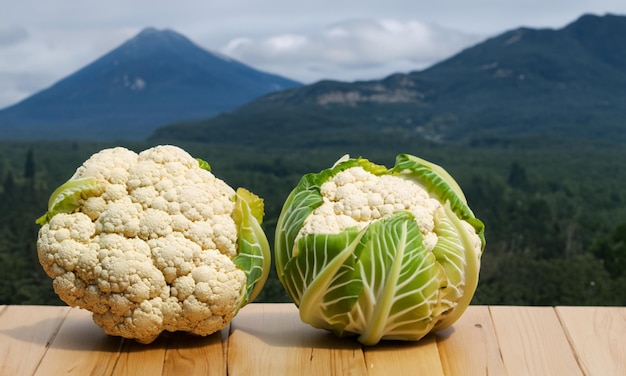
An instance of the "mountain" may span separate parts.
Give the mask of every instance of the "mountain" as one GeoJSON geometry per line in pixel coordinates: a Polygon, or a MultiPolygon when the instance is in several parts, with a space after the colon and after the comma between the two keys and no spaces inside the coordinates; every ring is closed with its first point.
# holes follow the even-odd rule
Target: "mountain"
{"type": "Polygon", "coordinates": [[[301,87],[268,94],[233,111],[210,119],[175,124],[158,129],[152,139],[184,139],[245,142],[273,144],[277,140],[295,145],[308,146],[348,143],[388,142],[392,145],[399,140],[425,140],[429,142],[504,143],[525,138],[538,140],[599,139],[622,142],[626,140],[626,16],[608,15],[584,15],[562,29],[534,29],[521,27],[490,38],[422,71],[391,75],[381,80],[354,82],[323,81],[301,87]]]}
{"type": "Polygon", "coordinates": [[[237,61],[202,49],[182,35],[170,30],[147,28],[117,48],[76,72],[19,103],[0,111],[0,138],[27,139],[37,138],[52,139],[66,138],[89,139],[141,139],[149,136],[156,127],[185,119],[205,118],[234,108],[259,96],[278,90],[300,86],[299,82],[256,70],[237,61]]]}

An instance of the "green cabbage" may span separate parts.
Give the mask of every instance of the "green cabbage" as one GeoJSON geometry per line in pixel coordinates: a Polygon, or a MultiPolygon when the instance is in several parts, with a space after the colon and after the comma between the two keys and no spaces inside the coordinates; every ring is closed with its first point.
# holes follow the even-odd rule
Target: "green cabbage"
{"type": "Polygon", "coordinates": [[[301,320],[317,328],[330,330],[339,336],[357,336],[358,341],[366,345],[373,345],[384,339],[407,340],[418,340],[430,332],[446,328],[456,321],[468,306],[477,286],[481,255],[485,245],[484,226],[471,211],[459,186],[443,168],[416,157],[403,154],[397,157],[395,166],[389,169],[360,158],[342,158],[332,167],[318,173],[305,175],[287,198],[277,224],[275,240],[275,259],[278,278],[299,309],[301,320]],[[410,210],[399,210],[370,221],[361,228],[355,226],[328,233],[300,233],[305,222],[323,202],[322,185],[340,172],[357,166],[376,176],[391,175],[410,181],[423,189],[441,204],[433,215],[436,244],[427,248],[423,239],[423,233],[410,210]]]}

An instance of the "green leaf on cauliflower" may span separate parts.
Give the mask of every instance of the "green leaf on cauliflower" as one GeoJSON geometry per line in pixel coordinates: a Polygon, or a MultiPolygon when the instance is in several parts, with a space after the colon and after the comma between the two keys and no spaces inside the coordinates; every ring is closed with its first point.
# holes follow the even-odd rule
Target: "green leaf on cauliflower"
{"type": "MultiPolygon", "coordinates": [[[[438,236],[438,241],[432,252],[443,269],[446,281],[441,291],[441,304],[438,313],[445,314],[440,321],[436,323],[435,329],[439,330],[447,327],[454,323],[468,307],[477,287],[480,266],[479,261],[481,255],[476,253],[468,232],[461,219],[454,214],[449,204],[446,204],[437,216],[435,223],[435,231],[438,236]]],[[[479,237],[483,238],[484,234],[480,232],[479,237]]],[[[481,250],[485,244],[483,240],[481,250]]]]}
{"type": "Polygon", "coordinates": [[[195,158],[198,162],[199,163],[199,167],[207,171],[211,172],[211,168],[210,164],[206,161],[200,158],[195,158]]]}
{"type": "Polygon", "coordinates": [[[232,216],[238,229],[238,254],[232,261],[246,274],[246,287],[245,296],[240,305],[242,306],[253,301],[260,293],[269,275],[270,263],[270,251],[269,244],[261,225],[264,214],[264,205],[262,199],[244,188],[238,188],[235,197],[235,207],[232,216]]]}
{"type": "Polygon", "coordinates": [[[357,249],[359,253],[355,277],[363,280],[364,287],[361,295],[351,313],[353,320],[345,329],[349,332],[360,334],[359,341],[367,345],[377,344],[382,338],[393,339],[397,337],[419,339],[431,329],[433,321],[433,314],[438,304],[438,291],[441,286],[441,275],[433,254],[424,248],[419,228],[409,212],[401,211],[374,222],[366,229],[357,249]]]}
{"type": "Polygon", "coordinates": [[[461,219],[465,220],[475,228],[484,246],[485,243],[484,232],[484,225],[480,220],[476,219],[473,213],[467,204],[467,201],[458,183],[453,179],[449,173],[439,166],[420,158],[406,154],[397,155],[396,164],[393,169],[393,173],[413,177],[417,183],[423,185],[426,190],[435,196],[441,202],[449,201],[452,209],[461,219]]]}
{"type": "Polygon", "coordinates": [[[300,315],[303,321],[309,323],[315,327],[329,329],[329,325],[335,332],[340,333],[350,320],[346,314],[353,307],[362,288],[362,282],[353,277],[355,259],[354,250],[361,235],[356,227],[352,227],[338,234],[311,234],[300,238],[298,244],[298,252],[285,266],[284,286],[293,296],[302,297],[295,302],[300,306],[300,315]],[[341,290],[330,288],[331,284],[342,286],[341,290]]]}
{"type": "Polygon", "coordinates": [[[102,193],[103,189],[102,185],[98,183],[97,179],[93,177],[71,179],[60,186],[51,194],[48,204],[48,211],[36,220],[36,224],[43,225],[49,223],[53,216],[60,213],[71,213],[79,207],[82,201],[92,196],[96,196],[102,193]]]}

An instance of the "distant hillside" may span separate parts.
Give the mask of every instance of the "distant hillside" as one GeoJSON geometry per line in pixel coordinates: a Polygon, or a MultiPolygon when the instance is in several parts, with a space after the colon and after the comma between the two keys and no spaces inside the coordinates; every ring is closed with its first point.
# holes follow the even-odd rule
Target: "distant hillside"
{"type": "Polygon", "coordinates": [[[275,75],[261,72],[232,59],[209,52],[199,47],[182,35],[170,30],[159,31],[153,28],[147,28],[117,48],[50,87],[0,112],[0,138],[25,139],[52,139],[71,138],[104,140],[115,139],[141,139],[147,137],[159,126],[182,120],[204,118],[232,109],[259,96],[278,90],[300,86],[300,83],[275,75]]]}
{"type": "Polygon", "coordinates": [[[491,38],[427,69],[406,74],[395,74],[381,80],[351,83],[326,81],[266,95],[229,113],[208,120],[180,123],[158,129],[152,139],[183,139],[248,142],[274,144],[278,139],[284,144],[307,146],[357,142],[387,142],[391,145],[398,140],[412,139],[433,142],[506,143],[514,139],[599,139],[626,142],[626,17],[614,15],[584,15],[574,22],[559,30],[519,28],[491,38]]]}

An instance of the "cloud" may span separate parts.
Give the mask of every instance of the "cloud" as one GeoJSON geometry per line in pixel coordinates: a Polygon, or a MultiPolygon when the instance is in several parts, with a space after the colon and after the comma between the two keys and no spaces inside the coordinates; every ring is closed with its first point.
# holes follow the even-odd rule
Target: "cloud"
{"type": "Polygon", "coordinates": [[[413,20],[401,21],[394,19],[360,19],[346,21],[332,24],[322,29],[308,33],[287,33],[258,37],[242,36],[231,40],[221,48],[220,52],[255,67],[283,75],[306,82],[310,82],[325,78],[331,79],[348,80],[381,78],[392,73],[422,69],[455,53],[471,44],[478,42],[482,36],[468,34],[442,27],[413,20]]]}
{"type": "Polygon", "coordinates": [[[15,103],[50,85],[90,63],[94,60],[117,46],[124,40],[133,36],[138,31],[126,29],[109,30],[104,32],[100,30],[82,30],[78,33],[72,30],[54,29],[41,30],[36,28],[26,29],[18,28],[14,31],[0,32],[0,109],[15,103]]]}
{"type": "Polygon", "coordinates": [[[29,34],[25,28],[16,26],[10,27],[4,27],[0,26],[0,47],[9,46],[20,42],[28,38],[29,34]]]}

